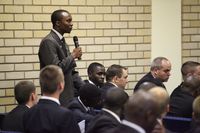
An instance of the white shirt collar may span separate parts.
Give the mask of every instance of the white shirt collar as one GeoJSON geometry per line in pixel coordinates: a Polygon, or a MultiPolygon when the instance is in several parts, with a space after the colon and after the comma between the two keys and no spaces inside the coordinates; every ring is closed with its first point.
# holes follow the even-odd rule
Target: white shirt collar
{"type": "Polygon", "coordinates": [[[107,112],[117,119],[121,124],[121,121],[118,115],[113,112],[112,111],[105,108],[102,108],[103,111],[107,112]]]}
{"type": "Polygon", "coordinates": [[[126,120],[122,120],[122,124],[123,124],[132,128],[136,130],[140,133],[146,133],[144,129],[138,125],[134,123],[130,122],[126,120]]]}
{"type": "Polygon", "coordinates": [[[91,80],[88,80],[89,83],[95,85],[96,86],[91,80]]]}
{"type": "Polygon", "coordinates": [[[41,99],[45,99],[53,101],[60,105],[60,103],[58,99],[52,97],[46,96],[41,96],[40,100],[41,99]]]}
{"type": "Polygon", "coordinates": [[[80,98],[80,96],[76,97],[78,98],[78,100],[85,109],[87,111],[89,111],[89,107],[86,107],[82,102],[80,98]]]}
{"type": "Polygon", "coordinates": [[[25,106],[27,106],[28,108],[32,108],[30,106],[26,104],[25,106]]]}
{"type": "Polygon", "coordinates": [[[60,39],[60,41],[63,37],[59,32],[54,29],[51,30],[53,31],[57,34],[60,39]]]}
{"type": "Polygon", "coordinates": [[[115,83],[111,82],[108,82],[114,85],[116,87],[118,87],[115,83]]]}

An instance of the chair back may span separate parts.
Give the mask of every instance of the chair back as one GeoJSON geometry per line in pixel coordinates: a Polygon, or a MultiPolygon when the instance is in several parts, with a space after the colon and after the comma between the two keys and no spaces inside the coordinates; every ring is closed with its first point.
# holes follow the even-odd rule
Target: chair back
{"type": "Polygon", "coordinates": [[[178,133],[182,133],[188,131],[190,128],[192,120],[192,118],[177,117],[173,116],[165,116],[163,119],[163,124],[166,129],[170,131],[178,133]]]}

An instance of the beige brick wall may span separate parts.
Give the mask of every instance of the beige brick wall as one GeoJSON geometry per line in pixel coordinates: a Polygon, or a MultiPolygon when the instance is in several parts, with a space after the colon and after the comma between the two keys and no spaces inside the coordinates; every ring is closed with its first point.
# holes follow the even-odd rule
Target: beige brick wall
{"type": "MultiPolygon", "coordinates": [[[[78,66],[77,68],[84,80],[87,76],[86,70],[88,65],[92,62],[96,61],[102,63],[107,67],[115,63],[128,67],[129,71],[129,82],[127,86],[127,92],[131,93],[136,81],[145,73],[149,65],[150,60],[151,28],[151,0],[0,0],[0,64],[0,112],[9,112],[16,104],[13,95],[13,88],[16,83],[22,80],[29,80],[34,82],[39,93],[39,83],[38,79],[39,69],[39,62],[37,54],[39,44],[41,39],[48,34],[51,28],[50,16],[52,12],[57,9],[65,9],[72,13],[74,28],[71,34],[65,36],[71,50],[74,46],[72,38],[75,34],[79,37],[79,41],[84,53],[81,61],[77,61],[78,66]]],[[[194,47],[199,47],[198,40],[198,36],[188,37],[186,35],[185,40],[189,39],[194,40],[195,44],[188,44],[194,47]]],[[[186,13],[185,17],[193,18],[193,16],[198,17],[196,13],[198,9],[194,9],[194,15],[186,13]]],[[[199,26],[198,20],[192,19],[192,25],[199,26]]],[[[184,53],[189,54],[187,50],[188,46],[184,45],[186,47],[184,53]]],[[[191,28],[184,32],[193,32],[191,28]]],[[[194,55],[198,55],[198,51],[194,51],[194,55]]]]}
{"type": "Polygon", "coordinates": [[[182,3],[182,58],[183,62],[190,60],[196,61],[200,62],[200,1],[198,0],[183,0],[182,3]]]}

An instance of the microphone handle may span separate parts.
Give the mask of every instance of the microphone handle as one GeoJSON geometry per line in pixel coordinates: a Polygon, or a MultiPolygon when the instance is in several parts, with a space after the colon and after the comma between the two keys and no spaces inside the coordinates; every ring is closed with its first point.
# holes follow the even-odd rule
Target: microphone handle
{"type": "MultiPolygon", "coordinates": [[[[75,44],[75,48],[78,48],[79,46],[78,42],[73,43],[75,44]]],[[[78,57],[78,60],[81,60],[81,57],[78,57]]]]}

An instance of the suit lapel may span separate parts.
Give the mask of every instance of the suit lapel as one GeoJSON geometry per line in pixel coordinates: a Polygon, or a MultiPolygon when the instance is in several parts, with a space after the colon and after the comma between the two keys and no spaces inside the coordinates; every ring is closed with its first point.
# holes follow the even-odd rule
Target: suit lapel
{"type": "Polygon", "coordinates": [[[60,40],[60,39],[56,33],[52,31],[51,32],[50,35],[51,33],[52,37],[56,40],[57,43],[58,41],[59,46],[62,50],[64,54],[66,57],[70,55],[70,53],[68,45],[66,43],[64,37],[63,40],[60,40]]]}

